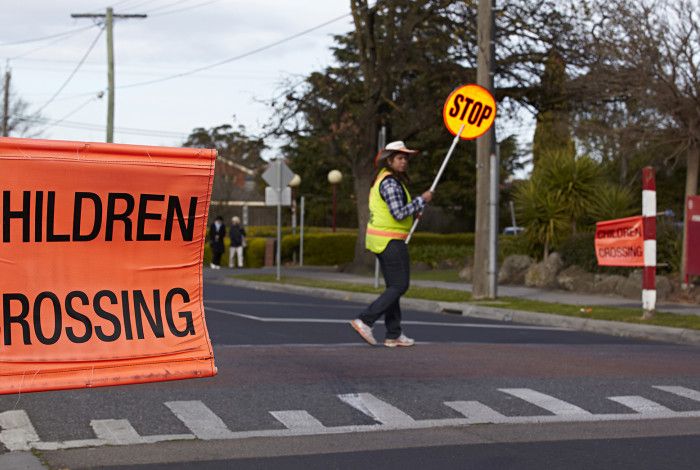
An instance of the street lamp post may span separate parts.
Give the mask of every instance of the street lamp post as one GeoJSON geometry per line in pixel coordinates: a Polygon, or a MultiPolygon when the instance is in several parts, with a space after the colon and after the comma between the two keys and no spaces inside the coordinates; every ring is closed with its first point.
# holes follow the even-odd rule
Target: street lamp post
{"type": "Polygon", "coordinates": [[[296,220],[296,201],[294,191],[299,186],[301,182],[301,178],[298,174],[294,174],[294,176],[288,185],[291,189],[291,204],[292,226],[292,234],[296,236],[296,229],[297,225],[296,220]]]}
{"type": "Polygon", "coordinates": [[[331,170],[328,174],[328,180],[332,187],[332,231],[335,232],[336,230],[336,198],[337,186],[342,180],[342,173],[337,170],[331,170]]]}

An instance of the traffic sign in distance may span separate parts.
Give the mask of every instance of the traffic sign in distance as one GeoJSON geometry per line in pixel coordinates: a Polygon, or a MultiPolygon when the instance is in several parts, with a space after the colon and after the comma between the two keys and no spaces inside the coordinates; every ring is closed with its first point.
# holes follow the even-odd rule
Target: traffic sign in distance
{"type": "Polygon", "coordinates": [[[453,135],[457,135],[460,129],[464,125],[460,138],[464,140],[472,140],[481,136],[493,125],[496,114],[496,102],[490,92],[481,86],[474,84],[469,84],[458,87],[450,94],[445,103],[443,110],[443,118],[446,126],[453,135]]]}
{"type": "Polygon", "coordinates": [[[266,181],[269,186],[279,192],[284,188],[288,186],[289,182],[294,178],[294,174],[291,170],[281,159],[271,161],[266,171],[262,174],[262,178],[266,181]]]}
{"type": "Polygon", "coordinates": [[[266,206],[277,206],[275,205],[290,206],[291,204],[291,188],[287,187],[281,191],[277,191],[273,188],[269,186],[265,188],[265,202],[266,206]]]}

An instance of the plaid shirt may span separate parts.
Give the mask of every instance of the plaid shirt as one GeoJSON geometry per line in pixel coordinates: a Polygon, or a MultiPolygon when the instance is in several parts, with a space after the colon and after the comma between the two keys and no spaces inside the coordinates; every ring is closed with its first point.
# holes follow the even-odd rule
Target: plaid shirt
{"type": "Polygon", "coordinates": [[[387,177],[381,183],[379,189],[381,196],[387,204],[390,212],[395,219],[400,221],[410,216],[420,212],[425,206],[425,200],[420,196],[416,197],[411,203],[407,204],[407,196],[401,184],[394,177],[387,177]]]}

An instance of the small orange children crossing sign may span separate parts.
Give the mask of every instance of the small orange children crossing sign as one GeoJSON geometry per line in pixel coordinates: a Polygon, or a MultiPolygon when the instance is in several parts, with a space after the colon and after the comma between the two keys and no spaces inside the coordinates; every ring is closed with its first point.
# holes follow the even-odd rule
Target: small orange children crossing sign
{"type": "Polygon", "coordinates": [[[494,98],[488,90],[476,84],[469,84],[458,87],[450,94],[445,103],[443,110],[443,118],[446,126],[453,135],[459,135],[462,140],[473,140],[486,133],[493,124],[496,116],[496,103],[494,98]]]}

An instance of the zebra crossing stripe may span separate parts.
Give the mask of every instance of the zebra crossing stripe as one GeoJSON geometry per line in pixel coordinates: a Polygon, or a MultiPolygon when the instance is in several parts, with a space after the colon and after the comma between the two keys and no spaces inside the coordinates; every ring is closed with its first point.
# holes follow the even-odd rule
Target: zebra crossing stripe
{"type": "Polygon", "coordinates": [[[518,388],[516,389],[499,389],[499,391],[509,394],[542,408],[558,416],[574,416],[591,415],[591,413],[577,406],[567,402],[534,390],[525,388],[518,388]]]}
{"type": "Polygon", "coordinates": [[[415,423],[414,419],[399,409],[381,400],[369,393],[357,393],[355,394],[349,394],[337,395],[341,400],[366,415],[384,425],[397,426],[410,426],[415,423]]]}
{"type": "Polygon", "coordinates": [[[185,440],[194,439],[195,435],[189,434],[155,435],[145,436],[140,436],[127,419],[106,419],[104,420],[92,420],[90,423],[98,439],[109,445],[124,445],[154,443],[159,442],[177,440],[185,440]]]}
{"type": "Polygon", "coordinates": [[[233,438],[235,434],[230,431],[222,420],[201,401],[172,401],[164,403],[186,427],[199,439],[205,440],[224,439],[233,438]]]}
{"type": "Polygon", "coordinates": [[[30,450],[32,444],[38,442],[40,439],[27,414],[24,410],[12,410],[0,413],[0,441],[9,451],[30,450]]]}
{"type": "Polygon", "coordinates": [[[479,424],[504,422],[507,418],[491,408],[477,401],[452,401],[443,403],[458,412],[467,418],[468,424],[479,424]]]}
{"type": "Polygon", "coordinates": [[[122,419],[105,419],[103,420],[92,420],[90,423],[94,431],[97,438],[105,440],[108,445],[122,445],[137,444],[145,442],[136,431],[128,420],[122,419]]]}
{"type": "Polygon", "coordinates": [[[285,411],[271,411],[269,412],[272,416],[283,424],[287,428],[291,430],[322,430],[326,427],[321,422],[304,410],[287,410],[285,411]]]}
{"type": "Polygon", "coordinates": [[[680,386],[652,386],[654,388],[686,398],[692,400],[700,402],[700,392],[695,390],[680,386]]]}
{"type": "Polygon", "coordinates": [[[640,414],[664,414],[673,413],[673,411],[666,407],[655,402],[640,396],[619,396],[615,397],[608,397],[608,399],[621,404],[635,411],[640,414]]]}

